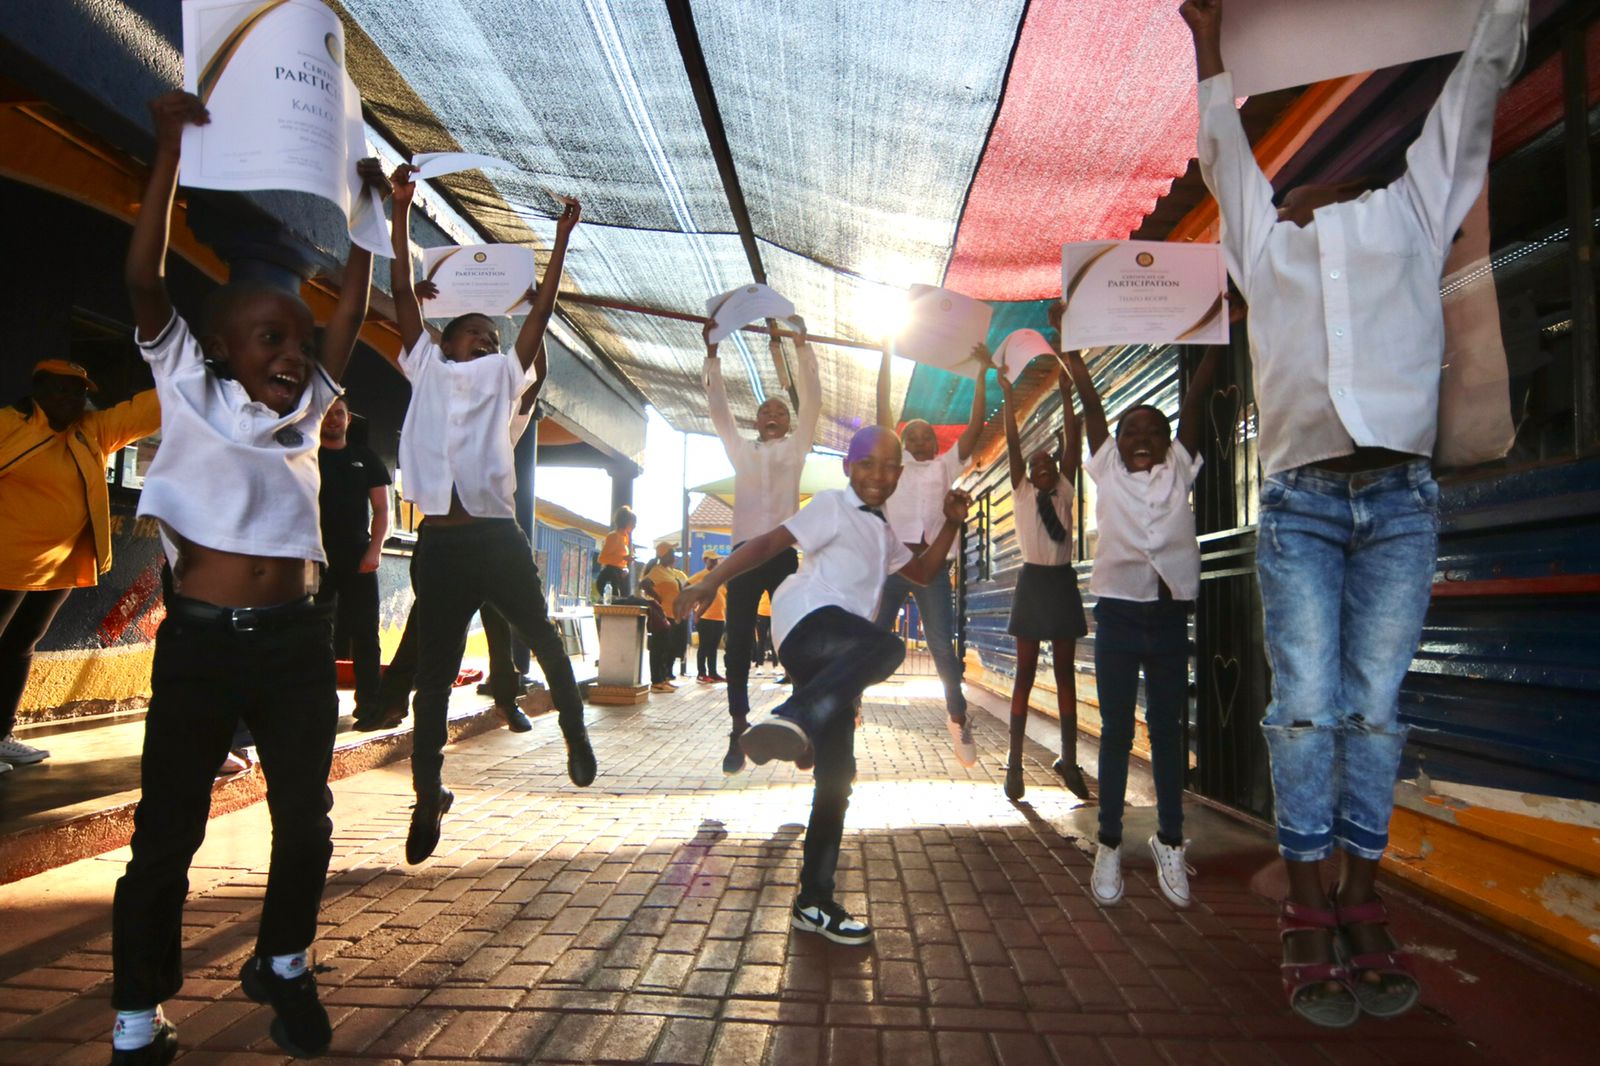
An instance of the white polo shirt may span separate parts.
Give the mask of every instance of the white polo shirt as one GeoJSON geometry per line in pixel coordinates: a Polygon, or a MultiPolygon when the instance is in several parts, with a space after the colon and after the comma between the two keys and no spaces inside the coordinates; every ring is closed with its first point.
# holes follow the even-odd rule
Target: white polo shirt
{"type": "Polygon", "coordinates": [[[795,538],[803,557],[798,571],[782,583],[772,597],[772,635],[775,648],[802,618],[821,608],[835,605],[868,620],[875,617],[886,577],[906,565],[914,557],[883,518],[863,510],[861,500],[848,488],[818,492],[807,506],[781,523],[795,538]]]}
{"type": "Polygon", "coordinates": [[[1074,490],[1071,482],[1062,477],[1050,501],[1067,535],[1061,542],[1052,540],[1039,515],[1038,490],[1025,478],[1013,486],[1013,519],[1017,542],[1024,563],[1045,566],[1059,566],[1074,563],[1073,544],[1074,521],[1073,516],[1074,490]]]}
{"type": "MultiPolygon", "coordinates": [[[[185,321],[175,313],[157,337],[147,341],[135,335],[135,341],[152,370],[161,407],[161,442],[144,483],[136,514],[159,519],[165,531],[210,549],[248,555],[326,562],[320,531],[318,451],[322,418],[342,391],[316,361],[296,409],[285,416],[252,399],[237,381],[218,377],[206,368],[201,349],[185,321]]],[[[163,539],[170,561],[176,565],[176,551],[170,536],[163,539]]]]}
{"type": "Polygon", "coordinates": [[[703,369],[710,418],[736,472],[731,541],[736,545],[775,528],[798,509],[800,483],[806,457],[813,445],[821,407],[820,377],[816,355],[809,344],[797,345],[797,371],[795,382],[798,405],[790,434],[774,442],[747,438],[740,431],[729,406],[719,358],[706,358],[703,369]]]}
{"type": "Polygon", "coordinates": [[[1204,461],[1174,440],[1163,463],[1147,472],[1131,473],[1121,459],[1114,438],[1107,438],[1084,467],[1097,486],[1096,508],[1098,539],[1089,588],[1094,596],[1141,602],[1158,601],[1158,574],[1176,600],[1195,600],[1199,590],[1200,555],[1189,492],[1204,461]]]}
{"type": "Polygon", "coordinates": [[[484,518],[514,518],[515,473],[511,427],[532,370],[525,371],[515,353],[500,353],[462,362],[448,361],[439,347],[425,331],[413,346],[401,355],[400,366],[413,387],[402,430],[399,451],[403,496],[427,516],[449,514],[453,488],[468,514],[484,518]]]}
{"type": "Polygon", "coordinates": [[[929,460],[916,460],[907,456],[903,461],[901,476],[894,492],[884,504],[884,512],[897,538],[905,544],[931,544],[944,524],[943,504],[946,496],[965,467],[965,462],[959,457],[959,445],[954,445],[943,453],[929,460]]]}

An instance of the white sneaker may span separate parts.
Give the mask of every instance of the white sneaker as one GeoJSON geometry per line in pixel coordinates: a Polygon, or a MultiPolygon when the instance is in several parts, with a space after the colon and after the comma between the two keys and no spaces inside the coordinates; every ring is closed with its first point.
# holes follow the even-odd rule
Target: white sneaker
{"type": "Polygon", "coordinates": [[[0,775],[11,772],[14,769],[10,763],[0,762],[0,775]]]}
{"type": "Polygon", "coordinates": [[[850,946],[865,945],[873,940],[873,932],[867,924],[853,917],[833,900],[819,905],[803,905],[797,900],[792,907],[791,924],[797,930],[816,933],[835,943],[850,946]]]}
{"type": "Polygon", "coordinates": [[[1099,843],[1097,849],[1091,880],[1091,892],[1096,903],[1102,906],[1111,906],[1120,902],[1124,894],[1124,882],[1121,870],[1120,847],[1112,847],[1099,843]]]}
{"type": "Polygon", "coordinates": [[[977,764],[977,751],[969,720],[956,721],[947,719],[947,727],[953,743],[956,756],[963,767],[971,768],[977,764]]]}
{"type": "Polygon", "coordinates": [[[1150,836],[1149,843],[1155,860],[1159,887],[1163,895],[1176,907],[1187,907],[1192,900],[1188,882],[1189,869],[1185,859],[1187,841],[1181,846],[1173,847],[1166,845],[1156,836],[1150,836]]]}
{"type": "Polygon", "coordinates": [[[48,758],[51,753],[47,750],[35,747],[17,741],[14,734],[9,734],[0,740],[0,762],[16,765],[27,765],[40,762],[48,758]]]}

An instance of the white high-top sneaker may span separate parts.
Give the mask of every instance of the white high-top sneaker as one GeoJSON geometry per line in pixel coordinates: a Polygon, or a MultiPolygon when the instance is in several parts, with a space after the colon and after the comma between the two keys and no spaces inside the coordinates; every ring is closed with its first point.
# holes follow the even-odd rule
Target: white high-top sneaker
{"type": "Polygon", "coordinates": [[[1120,902],[1124,894],[1124,881],[1122,876],[1120,847],[1112,847],[1099,843],[1097,849],[1091,880],[1091,892],[1096,903],[1102,906],[1111,906],[1120,902]]]}
{"type": "Polygon", "coordinates": [[[1185,855],[1188,842],[1176,847],[1166,845],[1154,834],[1148,839],[1155,861],[1158,877],[1158,885],[1163,895],[1176,907],[1187,907],[1191,901],[1187,865],[1185,855]]]}

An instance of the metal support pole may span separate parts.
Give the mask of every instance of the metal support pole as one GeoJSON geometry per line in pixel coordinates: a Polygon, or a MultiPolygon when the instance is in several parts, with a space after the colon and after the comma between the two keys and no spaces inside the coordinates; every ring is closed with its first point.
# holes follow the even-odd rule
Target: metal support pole
{"type": "Polygon", "coordinates": [[[1587,453],[1600,441],[1600,396],[1596,390],[1597,316],[1594,263],[1594,200],[1591,183],[1587,95],[1586,25],[1572,24],[1564,29],[1562,44],[1563,61],[1567,202],[1570,224],[1569,259],[1572,312],[1574,443],[1576,453],[1587,453]]]}

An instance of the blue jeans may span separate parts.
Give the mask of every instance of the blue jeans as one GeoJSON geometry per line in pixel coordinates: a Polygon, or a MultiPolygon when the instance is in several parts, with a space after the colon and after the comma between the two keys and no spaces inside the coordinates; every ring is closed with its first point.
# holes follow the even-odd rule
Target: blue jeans
{"type": "Polygon", "coordinates": [[[1146,689],[1146,720],[1149,733],[1160,839],[1171,847],[1183,844],[1183,796],[1187,767],[1186,741],[1189,646],[1187,623],[1190,601],[1137,602],[1103,597],[1095,604],[1095,667],[1102,729],[1099,750],[1099,842],[1114,847],[1120,845],[1129,759],[1134,735],[1137,691],[1142,666],[1146,689]]]}
{"type": "Polygon", "coordinates": [[[1262,725],[1271,758],[1280,852],[1290,861],[1318,861],[1330,855],[1335,845],[1357,858],[1378,859],[1387,845],[1393,795],[1407,729],[1398,722],[1398,691],[1418,646],[1430,596],[1437,550],[1439,489],[1425,460],[1374,471],[1343,475],[1309,466],[1268,477],[1261,488],[1257,562],[1274,696],[1262,725]]]}
{"type": "Polygon", "coordinates": [[[954,645],[953,593],[948,568],[944,568],[925,587],[917,585],[897,573],[889,575],[884,586],[875,624],[884,629],[891,630],[908,593],[917,604],[924,638],[944,687],[947,712],[952,722],[966,719],[967,702],[962,689],[963,665],[957,657],[954,645]]]}

